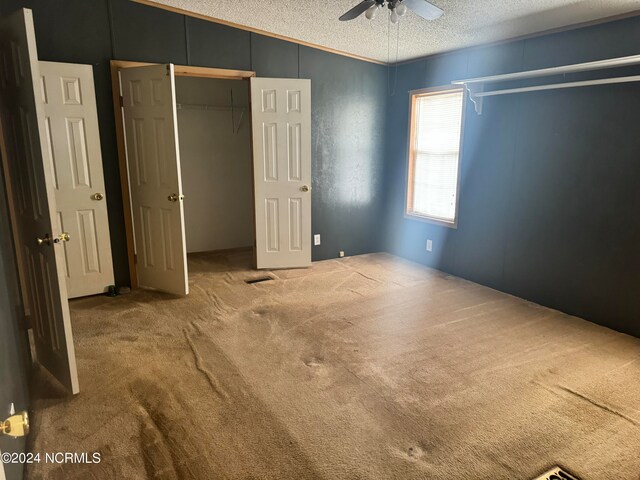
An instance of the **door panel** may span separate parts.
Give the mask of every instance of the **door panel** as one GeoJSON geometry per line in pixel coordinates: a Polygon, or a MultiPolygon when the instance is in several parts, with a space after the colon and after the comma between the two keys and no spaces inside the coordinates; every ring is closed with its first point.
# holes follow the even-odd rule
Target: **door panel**
{"type": "MultiPolygon", "coordinates": [[[[27,332],[23,324],[23,310],[17,274],[15,252],[9,229],[9,219],[2,170],[0,168],[0,224],[2,228],[0,236],[0,396],[0,420],[8,418],[13,411],[29,410],[28,385],[28,371],[30,358],[29,354],[27,332]]],[[[25,438],[10,438],[6,436],[0,436],[0,452],[20,453],[25,450],[25,438]]],[[[24,464],[4,464],[7,480],[23,479],[24,464]]],[[[3,466],[0,461],[0,480],[4,479],[2,471],[3,466]]]]}
{"type": "Polygon", "coordinates": [[[253,139],[256,236],[256,255],[258,268],[284,268],[307,267],[311,264],[311,99],[310,80],[260,78],[251,78],[251,92],[253,139]]]}
{"type": "Polygon", "coordinates": [[[38,362],[48,370],[73,394],[79,391],[65,277],[65,264],[62,241],[56,241],[61,234],[55,206],[54,177],[49,151],[44,147],[47,143],[43,108],[40,100],[41,86],[32,15],[30,10],[24,9],[0,20],[0,63],[3,67],[0,77],[0,118],[6,155],[4,172],[18,197],[18,207],[12,212],[21,244],[16,247],[23,254],[22,267],[26,275],[37,358],[38,362]],[[40,245],[36,239],[44,240],[40,245]]]}
{"type": "Polygon", "coordinates": [[[142,67],[125,68],[120,72],[130,188],[139,285],[181,295],[188,295],[188,280],[182,187],[181,178],[173,65],[153,65],[142,67]]]}
{"type": "Polygon", "coordinates": [[[65,275],[69,298],[105,293],[114,280],[110,236],[100,143],[92,66],[40,61],[39,65],[41,77],[41,89],[45,115],[46,145],[51,163],[59,229],[69,233],[73,241],[64,244],[65,275]]]}

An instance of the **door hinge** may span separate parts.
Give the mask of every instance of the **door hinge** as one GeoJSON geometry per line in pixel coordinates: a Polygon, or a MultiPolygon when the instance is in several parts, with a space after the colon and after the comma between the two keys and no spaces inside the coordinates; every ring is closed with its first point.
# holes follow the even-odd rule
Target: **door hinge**
{"type": "Polygon", "coordinates": [[[123,96],[121,95],[119,96],[119,100],[120,106],[121,108],[125,106],[124,105],[123,96]]]}

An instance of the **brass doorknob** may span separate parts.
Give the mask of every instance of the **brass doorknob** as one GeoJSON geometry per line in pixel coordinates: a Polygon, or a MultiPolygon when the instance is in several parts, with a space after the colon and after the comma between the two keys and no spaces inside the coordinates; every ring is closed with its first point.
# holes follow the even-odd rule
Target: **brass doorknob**
{"type": "Polygon", "coordinates": [[[184,200],[184,195],[183,195],[172,194],[168,196],[168,200],[171,202],[176,202],[184,200]]]}
{"type": "Polygon", "coordinates": [[[104,195],[102,193],[98,192],[96,193],[95,193],[90,197],[94,200],[99,201],[103,199],[104,197],[104,195]]]}
{"type": "Polygon", "coordinates": [[[310,187],[306,185],[304,185],[299,189],[303,192],[308,192],[310,189],[310,187]]]}
{"type": "Polygon", "coordinates": [[[70,240],[70,236],[68,233],[64,232],[63,231],[55,240],[54,238],[54,243],[69,242],[70,240]]]}
{"type": "Polygon", "coordinates": [[[52,241],[52,239],[48,233],[42,238],[36,237],[37,244],[41,246],[44,245],[51,245],[52,241]]]}
{"type": "Polygon", "coordinates": [[[0,435],[7,435],[13,437],[23,437],[29,433],[29,418],[27,412],[23,411],[11,416],[3,422],[0,423],[0,435]]]}

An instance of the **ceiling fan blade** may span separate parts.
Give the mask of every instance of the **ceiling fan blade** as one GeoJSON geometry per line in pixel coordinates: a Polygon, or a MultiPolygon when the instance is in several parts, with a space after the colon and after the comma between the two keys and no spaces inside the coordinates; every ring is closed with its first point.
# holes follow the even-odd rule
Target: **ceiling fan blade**
{"type": "Polygon", "coordinates": [[[376,3],[375,0],[367,0],[363,1],[341,16],[339,18],[340,21],[347,21],[355,19],[376,3]]]}
{"type": "Polygon", "coordinates": [[[437,19],[443,15],[444,11],[438,7],[425,0],[403,0],[403,4],[404,4],[415,13],[420,16],[428,20],[433,20],[437,19]]]}

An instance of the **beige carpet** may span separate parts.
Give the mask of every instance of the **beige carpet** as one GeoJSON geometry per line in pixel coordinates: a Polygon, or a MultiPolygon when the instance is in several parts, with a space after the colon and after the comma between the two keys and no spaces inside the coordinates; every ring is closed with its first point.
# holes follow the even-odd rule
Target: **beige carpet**
{"type": "Polygon", "coordinates": [[[247,286],[243,281],[263,274],[249,270],[249,255],[221,256],[201,254],[190,258],[190,296],[184,299],[142,290],[119,298],[94,297],[71,302],[81,393],[71,400],[49,393],[34,401],[36,412],[31,439],[33,451],[101,452],[102,462],[97,465],[33,465],[27,473],[30,479],[219,479],[529,479],[558,463],[585,479],[640,479],[640,340],[381,253],[315,263],[311,269],[273,272],[274,281],[247,286]]]}

